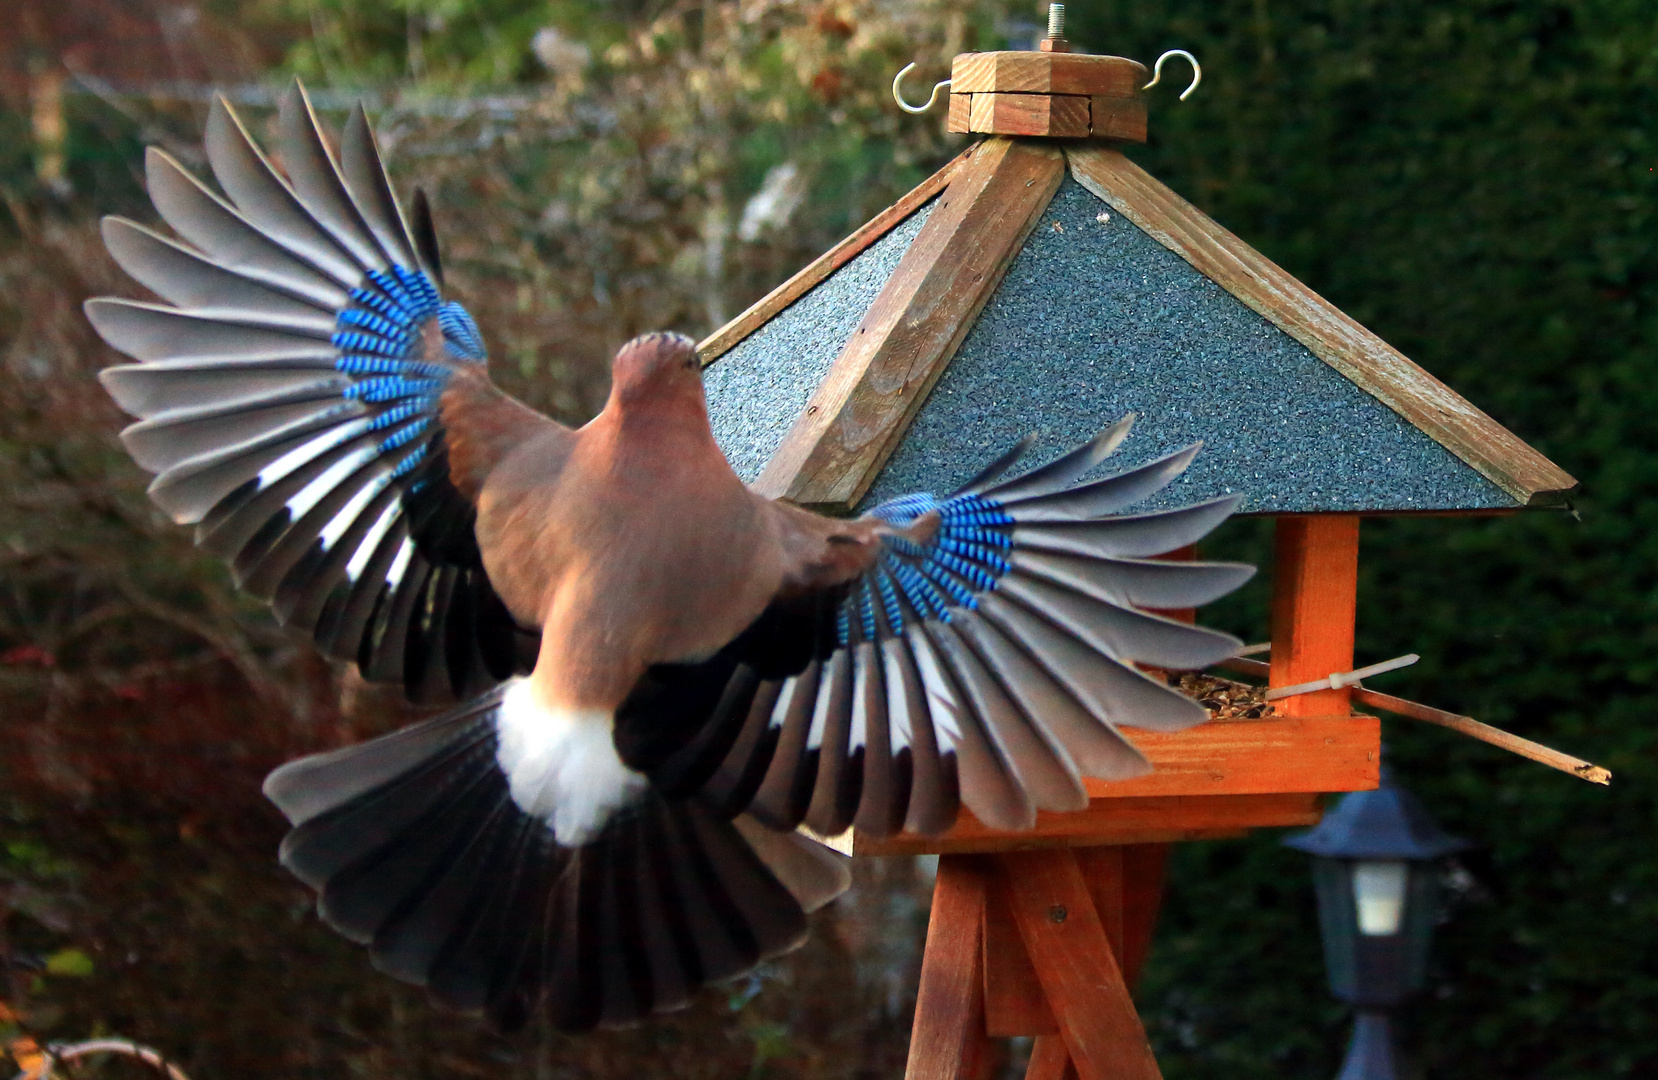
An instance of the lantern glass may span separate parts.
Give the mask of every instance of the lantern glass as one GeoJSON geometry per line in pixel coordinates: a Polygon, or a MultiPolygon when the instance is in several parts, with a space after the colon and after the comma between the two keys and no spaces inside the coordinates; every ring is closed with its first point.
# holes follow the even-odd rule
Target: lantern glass
{"type": "Polygon", "coordinates": [[[1359,860],[1352,864],[1354,898],[1359,932],[1367,936],[1390,936],[1398,933],[1404,920],[1409,865],[1403,860],[1359,860]]]}

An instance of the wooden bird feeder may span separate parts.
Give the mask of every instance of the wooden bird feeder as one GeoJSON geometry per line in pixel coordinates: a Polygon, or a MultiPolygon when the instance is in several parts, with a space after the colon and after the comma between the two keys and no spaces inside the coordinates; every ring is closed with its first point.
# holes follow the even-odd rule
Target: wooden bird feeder
{"type": "MultiPolygon", "coordinates": [[[[948,491],[1029,430],[1052,457],[1132,410],[1140,419],[1119,457],[1125,468],[1200,439],[1205,447],[1185,476],[1148,505],[1171,505],[1241,491],[1243,513],[1276,517],[1269,687],[1288,687],[1352,670],[1360,518],[1367,515],[1504,513],[1561,503],[1577,482],[1516,436],[1134,164],[1117,144],[1145,141],[1144,66],[1126,58],[1047,52],[966,54],[954,60],[949,129],[988,135],[700,345],[715,433],[740,474],[764,494],[845,513],[906,490],[948,491]]],[[[988,1037],[1036,1036],[1028,1077],[1143,1080],[1160,1076],[1129,993],[1151,943],[1168,843],[1317,823],[1323,795],[1378,786],[1379,720],[1353,712],[1347,687],[1295,694],[1262,719],[1217,720],[1177,734],[1127,730],[1156,771],[1128,782],[1089,782],[1091,806],[1076,814],[1042,814],[1031,832],[996,832],[967,814],[943,837],[853,838],[855,854],[940,854],[908,1070],[910,1079],[978,1077],[988,1037]]]]}

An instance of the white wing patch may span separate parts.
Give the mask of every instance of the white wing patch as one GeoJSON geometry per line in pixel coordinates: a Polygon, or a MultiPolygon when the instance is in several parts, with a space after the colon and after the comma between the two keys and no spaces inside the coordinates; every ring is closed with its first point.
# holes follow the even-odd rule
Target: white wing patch
{"type": "Polygon", "coordinates": [[[636,801],[648,788],[646,776],[622,764],[613,742],[613,713],[601,710],[551,710],[536,701],[529,680],[520,678],[509,683],[497,715],[497,763],[508,779],[511,796],[521,810],[548,823],[560,845],[575,848],[595,839],[616,812],[636,801]]]}

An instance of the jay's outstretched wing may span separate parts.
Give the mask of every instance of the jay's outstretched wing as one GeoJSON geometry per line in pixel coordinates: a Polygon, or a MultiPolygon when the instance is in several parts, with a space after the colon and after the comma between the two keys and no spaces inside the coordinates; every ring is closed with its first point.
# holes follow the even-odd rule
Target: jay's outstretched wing
{"type": "Polygon", "coordinates": [[[1130,777],[1149,767],[1118,727],[1179,729],[1207,714],[1134,666],[1202,667],[1236,650],[1236,640],[1142,610],[1199,605],[1241,584],[1249,567],[1147,559],[1193,543],[1231,512],[1232,499],[1150,514],[1111,516],[1169,483],[1196,449],[1074,488],[1127,435],[1127,421],[1055,462],[1006,481],[1022,445],[951,497],[909,496],[842,523],[752,496],[722,458],[708,426],[693,343],[676,335],[644,335],[617,354],[610,403],[582,432],[568,432],[490,385],[478,332],[463,308],[442,298],[439,258],[422,202],[405,222],[360,108],[350,117],[336,162],[299,88],[283,101],[279,174],[221,101],[209,119],[207,155],[227,199],[214,194],[156,150],[147,163],[154,204],[185,242],[112,218],[104,234],[118,263],[170,303],[94,299],[86,310],[104,339],[139,362],[103,373],[112,396],[140,420],[122,434],[160,505],[230,561],[238,581],[328,651],[422,698],[470,698],[449,714],[369,742],[292,762],[270,775],[265,791],[293,823],[282,861],[318,892],[321,914],[390,973],[511,1029],[539,1005],[565,1030],[620,1023],[685,1004],[696,989],[800,943],[808,913],[848,886],[844,860],[794,830],[943,831],[964,805],[992,826],[1029,827],[1037,810],[1084,806],[1083,776],[1130,777]]]}
{"type": "MultiPolygon", "coordinates": [[[[508,678],[534,653],[534,636],[516,626],[484,572],[473,530],[474,507],[453,485],[438,404],[456,375],[483,380],[485,349],[474,322],[459,304],[442,300],[440,258],[422,197],[411,230],[393,194],[362,111],[352,112],[336,162],[298,85],[283,98],[279,120],[284,177],[263,157],[223,99],[213,105],[206,136],[208,159],[229,200],[212,193],[163,152],[150,149],[146,173],[151,198],[183,244],[122,218],[105,219],[104,239],[120,266],[171,304],[102,298],[87,302],[87,314],[106,342],[139,362],[104,370],[101,381],[121,406],[140,419],[121,434],[133,458],[156,475],[150,496],[179,523],[196,525],[198,542],[228,559],[239,585],[271,603],[280,622],[309,633],[328,654],[357,663],[370,680],[400,682],[415,699],[465,698],[508,678]]],[[[512,413],[517,424],[539,431],[557,426],[524,408],[512,413]]]]}
{"type": "Polygon", "coordinates": [[[948,498],[914,494],[877,506],[862,521],[879,523],[875,547],[844,579],[782,596],[746,633],[705,664],[658,666],[618,713],[617,742],[624,758],[667,791],[697,791],[730,814],[745,810],[777,828],[806,825],[828,836],[855,825],[874,834],[948,829],[962,804],[995,828],[1029,828],[1038,809],[1075,810],[1088,803],[1081,777],[1121,779],[1149,772],[1147,761],[1117,730],[1120,725],[1175,731],[1205,720],[1204,708],[1136,668],[1199,669],[1236,652],[1237,639],[1146,611],[1195,607],[1230,592],[1254,573],[1248,565],[1150,559],[1197,542],[1232,511],[1235,497],[1143,514],[1114,514],[1163,488],[1186,468],[1199,448],[1195,446],[1125,472],[1072,487],[1116,448],[1127,434],[1130,418],[1047,466],[1001,481],[1028,441],[948,498]]]}

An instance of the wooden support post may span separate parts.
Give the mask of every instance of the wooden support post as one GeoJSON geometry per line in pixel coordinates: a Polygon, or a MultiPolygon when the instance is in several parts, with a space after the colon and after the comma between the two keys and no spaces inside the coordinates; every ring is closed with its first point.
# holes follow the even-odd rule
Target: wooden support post
{"type": "Polygon", "coordinates": [[[1035,1036],[1024,1080],[1078,1080],[1062,1037],[1056,1034],[1035,1036]]]}
{"type": "Polygon", "coordinates": [[[1121,848],[1123,881],[1122,912],[1124,936],[1120,957],[1125,980],[1131,989],[1136,985],[1150,952],[1164,891],[1169,844],[1129,844],[1121,848]]]}
{"type": "Polygon", "coordinates": [[[907,1080],[978,1080],[989,1051],[985,1022],[981,937],[987,890],[988,869],[980,856],[946,855],[940,857],[926,941],[906,1073],[907,1080]]]}
{"type": "Polygon", "coordinates": [[[1079,1080],[1162,1080],[1156,1062],[1074,852],[1059,850],[1004,853],[998,857],[1012,913],[1077,1076],[1079,1080]]]}
{"type": "MultiPolygon", "coordinates": [[[[1349,515],[1279,517],[1277,524],[1272,613],[1272,653],[1269,685],[1276,687],[1293,685],[1352,670],[1360,519],[1349,515]]],[[[1350,688],[1302,693],[1276,702],[1278,714],[1293,717],[1347,715],[1350,711],[1350,688]]]]}
{"type": "Polygon", "coordinates": [[[988,1036],[1001,1037],[1057,1034],[1058,1030],[1040,982],[1028,956],[1004,888],[996,886],[989,889],[985,907],[983,960],[985,991],[985,1025],[988,1036]]]}
{"type": "Polygon", "coordinates": [[[1124,941],[1124,899],[1125,893],[1123,847],[1118,845],[1075,849],[1075,857],[1112,951],[1121,965],[1124,941]]]}

